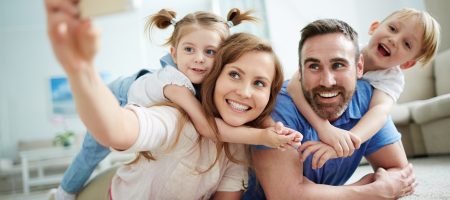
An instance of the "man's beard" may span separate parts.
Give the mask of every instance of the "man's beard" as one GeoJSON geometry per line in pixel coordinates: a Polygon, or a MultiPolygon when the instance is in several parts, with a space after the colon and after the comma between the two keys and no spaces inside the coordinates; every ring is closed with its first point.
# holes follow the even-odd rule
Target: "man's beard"
{"type": "Polygon", "coordinates": [[[334,120],[340,117],[344,112],[347,108],[355,89],[348,91],[344,88],[340,86],[335,86],[328,88],[321,86],[316,87],[309,91],[307,91],[302,82],[302,87],[304,95],[307,101],[318,116],[324,119],[330,120],[334,120]],[[338,92],[337,98],[339,98],[339,101],[332,103],[321,103],[319,99],[320,98],[319,93],[323,92],[338,92]]]}

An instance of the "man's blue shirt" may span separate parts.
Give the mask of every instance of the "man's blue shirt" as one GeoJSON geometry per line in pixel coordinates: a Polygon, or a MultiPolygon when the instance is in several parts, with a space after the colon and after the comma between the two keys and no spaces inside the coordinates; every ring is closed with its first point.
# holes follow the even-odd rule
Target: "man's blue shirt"
{"type": "MultiPolygon", "coordinates": [[[[377,132],[374,136],[364,143],[354,152],[352,156],[344,158],[339,158],[328,160],[322,168],[315,170],[311,168],[312,154],[303,162],[303,175],[312,181],[319,184],[336,185],[343,185],[349,179],[356,169],[360,162],[363,156],[367,156],[385,146],[399,141],[401,137],[396,129],[391,118],[389,117],[383,128],[377,132]]],[[[319,138],[317,133],[303,116],[295,105],[292,99],[288,94],[286,90],[287,80],[278,96],[275,108],[272,116],[275,121],[279,121],[288,127],[296,130],[303,134],[303,138],[302,143],[309,141],[318,141],[319,138]]],[[[342,129],[349,130],[354,127],[364,114],[368,111],[373,89],[369,83],[363,80],[358,80],[355,92],[346,110],[336,121],[332,122],[333,125],[342,129]]],[[[249,181],[249,189],[246,193],[244,199],[264,199],[264,197],[259,195],[249,194],[255,192],[255,177],[251,175],[249,181]]],[[[268,149],[268,147],[262,146],[254,146],[255,149],[260,150],[268,149]]]]}

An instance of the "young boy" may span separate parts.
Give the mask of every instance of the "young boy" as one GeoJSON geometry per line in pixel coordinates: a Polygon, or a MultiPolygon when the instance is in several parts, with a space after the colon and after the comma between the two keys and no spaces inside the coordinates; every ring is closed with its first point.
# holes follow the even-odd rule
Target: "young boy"
{"type": "MultiPolygon", "coordinates": [[[[369,110],[362,118],[359,123],[349,131],[342,130],[331,125],[329,121],[323,119],[317,116],[306,102],[299,84],[289,84],[287,90],[293,97],[294,101],[301,112],[311,123],[318,133],[321,141],[329,145],[334,148],[326,151],[320,151],[311,143],[305,143],[299,149],[304,159],[312,153],[321,152],[321,155],[315,155],[313,158],[313,169],[320,168],[329,159],[339,157],[344,157],[351,156],[355,148],[359,148],[361,142],[365,142],[378,131],[382,127],[389,115],[392,105],[396,102],[404,88],[404,76],[401,70],[411,68],[418,62],[425,66],[433,59],[437,52],[440,40],[440,27],[437,21],[425,11],[421,11],[409,8],[405,8],[394,12],[381,22],[376,21],[372,23],[369,29],[369,34],[371,38],[368,45],[362,48],[361,52],[364,60],[364,77],[375,89],[371,101],[369,110]]],[[[299,75],[297,72],[293,77],[299,79],[299,75]]],[[[323,98],[334,98],[332,97],[320,97],[323,98]]]]}

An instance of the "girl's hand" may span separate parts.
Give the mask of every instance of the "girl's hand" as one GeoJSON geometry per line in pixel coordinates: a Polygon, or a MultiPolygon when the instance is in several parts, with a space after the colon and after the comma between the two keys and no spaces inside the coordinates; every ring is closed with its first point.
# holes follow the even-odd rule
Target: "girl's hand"
{"type": "Polygon", "coordinates": [[[323,167],[323,166],[329,159],[333,159],[338,157],[335,150],[333,148],[326,144],[319,141],[306,141],[298,150],[301,156],[300,160],[303,161],[311,154],[314,154],[312,160],[312,169],[317,169],[323,167]]]}
{"type": "Polygon", "coordinates": [[[318,133],[320,140],[334,148],[336,152],[338,157],[346,157],[350,156],[354,153],[355,149],[359,148],[361,144],[361,141],[359,137],[349,131],[334,127],[334,126],[328,123],[328,125],[323,127],[321,130],[318,130],[318,133]]]}
{"type": "Polygon", "coordinates": [[[94,57],[97,51],[98,32],[92,25],[90,20],[85,20],[80,18],[79,11],[77,7],[79,0],[45,0],[45,5],[47,14],[48,34],[55,54],[59,62],[63,65],[64,69],[69,75],[82,69],[88,68],[92,67],[94,57]]]}
{"type": "Polygon", "coordinates": [[[297,149],[299,145],[300,147],[300,142],[303,137],[299,132],[289,128],[285,127],[281,122],[277,122],[273,127],[271,127],[264,129],[265,131],[263,142],[265,146],[268,146],[274,148],[278,148],[283,151],[288,147],[286,146],[290,146],[297,149]]]}

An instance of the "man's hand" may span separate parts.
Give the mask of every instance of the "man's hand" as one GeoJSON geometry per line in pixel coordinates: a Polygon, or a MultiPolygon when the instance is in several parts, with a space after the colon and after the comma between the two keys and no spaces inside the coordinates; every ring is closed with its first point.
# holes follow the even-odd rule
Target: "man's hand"
{"type": "Polygon", "coordinates": [[[301,158],[302,161],[307,160],[306,159],[310,154],[314,154],[312,160],[312,169],[317,169],[323,167],[326,161],[330,160],[328,159],[333,159],[338,157],[335,150],[330,146],[324,143],[317,141],[308,141],[301,145],[301,146],[298,150],[300,154],[301,158]]]}
{"type": "Polygon", "coordinates": [[[384,197],[388,199],[395,199],[413,194],[417,185],[413,171],[412,164],[408,164],[407,166],[401,169],[392,169],[386,170],[382,168],[378,168],[376,172],[374,177],[375,181],[374,183],[379,187],[381,192],[380,194],[384,197]]]}

